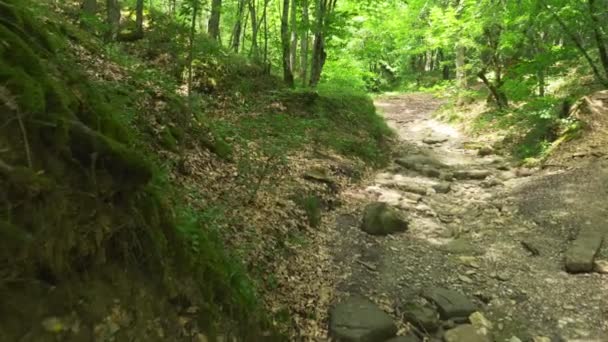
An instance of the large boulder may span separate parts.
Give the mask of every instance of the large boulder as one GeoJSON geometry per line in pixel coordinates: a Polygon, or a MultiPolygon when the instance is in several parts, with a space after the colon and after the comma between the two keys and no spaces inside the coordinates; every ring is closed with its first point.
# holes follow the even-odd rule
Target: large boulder
{"type": "Polygon", "coordinates": [[[408,226],[408,220],[387,204],[382,202],[377,202],[369,204],[365,207],[362,222],[361,229],[367,233],[373,235],[386,235],[407,230],[408,226]]]}
{"type": "Polygon", "coordinates": [[[351,297],[332,308],[330,312],[330,335],[335,341],[346,342],[383,342],[395,336],[397,332],[397,328],[390,316],[383,311],[376,305],[367,299],[359,297],[351,297]]]}

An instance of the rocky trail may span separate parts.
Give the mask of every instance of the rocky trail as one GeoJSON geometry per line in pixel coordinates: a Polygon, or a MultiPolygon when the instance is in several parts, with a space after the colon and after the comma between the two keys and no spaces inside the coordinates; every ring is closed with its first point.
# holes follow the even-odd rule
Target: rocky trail
{"type": "Polygon", "coordinates": [[[600,153],[577,161],[579,166],[536,169],[518,168],[488,147],[471,148],[471,139],[453,126],[433,119],[432,114],[442,102],[426,94],[408,94],[379,99],[376,104],[399,136],[398,156],[392,165],[379,173],[366,186],[342,192],[343,201],[357,204],[338,210],[333,221],[334,238],[330,241],[333,267],[338,274],[335,299],[330,312],[329,332],[333,339],[348,341],[431,341],[461,342],[492,341],[608,341],[608,277],[606,263],[608,251],[600,245],[607,228],[608,160],[600,153]]]}

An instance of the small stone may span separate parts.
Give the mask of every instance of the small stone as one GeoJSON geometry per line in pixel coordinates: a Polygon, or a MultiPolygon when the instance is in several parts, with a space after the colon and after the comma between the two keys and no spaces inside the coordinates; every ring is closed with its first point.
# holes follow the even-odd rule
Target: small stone
{"type": "Polygon", "coordinates": [[[386,342],[420,342],[421,340],[416,335],[412,334],[407,334],[409,335],[395,337],[389,340],[385,341],[386,342]]]}
{"type": "Polygon", "coordinates": [[[423,142],[426,144],[432,145],[444,143],[444,142],[448,141],[448,138],[442,137],[428,137],[423,139],[423,142]]]}
{"type": "Polygon", "coordinates": [[[395,336],[397,332],[397,328],[391,317],[383,311],[375,304],[368,300],[360,297],[352,297],[338,304],[330,310],[330,335],[338,341],[355,341],[366,342],[385,341],[395,336]]]}
{"type": "Polygon", "coordinates": [[[601,274],[608,274],[608,260],[595,260],[594,263],[594,271],[601,274]]]}
{"type": "Polygon", "coordinates": [[[491,179],[487,179],[482,182],[481,185],[484,188],[490,188],[504,185],[504,183],[498,179],[496,178],[489,178],[491,179]]]}
{"type": "Polygon", "coordinates": [[[471,314],[476,311],[476,305],[471,302],[466,296],[458,292],[441,288],[432,288],[424,291],[422,294],[423,297],[432,302],[437,306],[441,318],[445,320],[457,317],[467,317],[471,314]]]}
{"type": "Polygon", "coordinates": [[[458,279],[461,281],[465,283],[471,284],[475,281],[469,277],[465,275],[460,275],[459,274],[458,279]]]}
{"type": "Polygon", "coordinates": [[[488,146],[482,146],[478,151],[478,155],[483,157],[484,156],[488,156],[494,154],[494,150],[492,147],[488,146]]]}
{"type": "Polygon", "coordinates": [[[572,305],[565,304],[567,305],[563,305],[563,309],[566,310],[567,310],[571,311],[577,309],[572,305]]]}
{"type": "Polygon", "coordinates": [[[436,193],[439,193],[444,194],[450,192],[451,188],[451,183],[447,182],[442,182],[432,186],[436,193]]]}
{"type": "Polygon", "coordinates": [[[523,167],[516,170],[515,175],[518,177],[527,177],[532,176],[534,172],[533,169],[523,167]]]}
{"type": "Polygon", "coordinates": [[[488,336],[484,335],[477,330],[474,326],[469,324],[464,324],[466,325],[461,325],[453,329],[447,331],[444,335],[444,341],[447,342],[491,342],[488,336]]]}
{"type": "Polygon", "coordinates": [[[533,342],[551,342],[551,338],[550,337],[542,336],[535,336],[537,337],[533,337],[533,342]]]}
{"type": "Polygon", "coordinates": [[[509,342],[521,342],[523,341],[516,336],[512,336],[508,341],[509,342]]]}
{"type": "Polygon", "coordinates": [[[500,271],[496,273],[494,273],[492,274],[495,279],[502,281],[507,281],[511,279],[511,275],[504,271],[500,271]]]}
{"type": "Polygon", "coordinates": [[[407,230],[409,223],[404,217],[385,203],[375,202],[365,207],[361,228],[362,230],[371,235],[386,235],[407,230]]]}
{"type": "Polygon", "coordinates": [[[491,175],[491,172],[487,170],[459,170],[454,172],[453,176],[457,179],[466,180],[464,179],[482,180],[486,178],[491,175]]]}
{"type": "Polygon", "coordinates": [[[468,241],[464,239],[455,239],[444,245],[440,247],[443,251],[454,254],[459,254],[478,255],[482,252],[475,246],[468,241]]]}

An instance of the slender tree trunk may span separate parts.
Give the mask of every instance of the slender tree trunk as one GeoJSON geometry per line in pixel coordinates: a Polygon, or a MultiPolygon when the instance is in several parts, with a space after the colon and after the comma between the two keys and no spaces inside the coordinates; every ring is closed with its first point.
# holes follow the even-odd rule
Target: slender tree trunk
{"type": "Polygon", "coordinates": [[[477,75],[482,81],[486,87],[487,87],[499,108],[504,108],[508,107],[508,100],[505,93],[500,89],[501,84],[499,83],[502,81],[497,81],[498,85],[491,82],[486,76],[486,69],[480,71],[477,75]]]}
{"type": "Polygon", "coordinates": [[[296,10],[297,12],[297,0],[291,0],[290,21],[291,36],[290,47],[290,67],[294,75],[297,69],[297,46],[298,44],[296,10]]]}
{"type": "Polygon", "coordinates": [[[143,25],[144,17],[143,13],[144,9],[144,0],[137,0],[136,5],[136,29],[134,34],[135,38],[135,39],[139,39],[143,38],[144,34],[144,30],[143,25]]]}
{"type": "Polygon", "coordinates": [[[311,87],[315,87],[319,83],[324,63],[326,58],[324,30],[325,28],[325,18],[327,10],[327,0],[318,0],[316,8],[315,31],[313,45],[311,68],[310,85],[311,87]]]}
{"type": "Polygon", "coordinates": [[[257,18],[257,11],[256,0],[249,0],[249,8],[251,20],[252,37],[251,48],[251,54],[252,58],[255,62],[259,62],[260,57],[258,44],[258,40],[259,24],[257,18]]]}
{"type": "Polygon", "coordinates": [[[121,9],[120,5],[119,0],[106,0],[107,12],[107,22],[108,26],[107,39],[111,41],[115,41],[117,39],[120,27],[121,9]]]}
{"type": "Polygon", "coordinates": [[[589,9],[591,18],[594,25],[592,25],[595,39],[601,63],[604,69],[605,77],[608,81],[608,49],[606,41],[602,31],[603,26],[605,26],[605,23],[601,23],[601,20],[598,18],[597,13],[598,10],[595,5],[595,0],[588,0],[589,9]]]}
{"type": "Polygon", "coordinates": [[[270,0],[265,0],[264,3],[263,13],[264,27],[264,56],[263,61],[264,59],[265,72],[270,75],[270,63],[268,60],[268,33],[269,35],[267,16],[268,8],[268,4],[270,0]]]}
{"type": "Polygon", "coordinates": [[[284,81],[290,86],[294,86],[294,80],[292,71],[290,65],[290,43],[289,20],[289,16],[290,0],[283,0],[283,5],[281,21],[281,30],[282,52],[283,73],[284,77],[284,81]]]}
{"type": "Polygon", "coordinates": [[[212,0],[211,12],[210,17],[208,23],[208,32],[209,36],[220,43],[220,22],[221,16],[222,0],[212,0]]]}
{"type": "Polygon", "coordinates": [[[300,41],[301,45],[300,50],[300,77],[303,87],[307,85],[308,62],[309,36],[309,18],[308,9],[309,5],[308,0],[300,0],[302,8],[302,29],[300,41]]]}
{"type": "Polygon", "coordinates": [[[239,52],[241,35],[245,5],[245,0],[239,0],[237,16],[237,19],[233,29],[231,42],[231,46],[234,51],[238,53],[239,52]]]}
{"type": "Polygon", "coordinates": [[[192,93],[193,73],[194,46],[194,43],[196,31],[196,25],[198,14],[199,7],[196,1],[193,9],[192,14],[190,32],[189,38],[188,73],[188,82],[187,86],[188,90],[188,97],[190,98],[192,93]]]}

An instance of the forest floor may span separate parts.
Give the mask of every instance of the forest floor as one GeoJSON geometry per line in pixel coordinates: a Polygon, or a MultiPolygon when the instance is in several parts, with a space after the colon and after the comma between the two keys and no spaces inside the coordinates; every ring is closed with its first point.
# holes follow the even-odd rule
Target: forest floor
{"type": "MultiPolygon", "coordinates": [[[[604,146],[594,146],[592,153],[574,153],[563,163],[540,169],[522,168],[491,151],[466,148],[476,143],[461,128],[434,119],[433,114],[443,102],[426,93],[381,97],[375,104],[398,135],[397,159],[394,164],[376,174],[361,185],[342,191],[343,204],[321,230],[326,232],[332,272],[336,273],[333,305],[356,295],[366,297],[391,316],[403,336],[416,329],[403,318],[417,315],[407,303],[428,306],[422,291],[441,288],[463,294],[462,300],[471,302],[482,315],[481,322],[495,341],[608,341],[608,275],[599,272],[572,274],[564,270],[564,255],[579,233],[590,227],[605,234],[608,188],[608,160],[604,146]],[[409,217],[409,228],[406,232],[387,236],[371,236],[358,228],[365,206],[374,201],[385,202],[409,217]]],[[[450,321],[430,323],[430,330],[439,329],[434,333],[418,331],[427,341],[440,340],[445,331],[464,323],[456,317],[450,321]]],[[[595,260],[608,260],[608,252],[604,247],[595,260]]],[[[330,317],[334,321],[341,317],[330,317]]]]}

